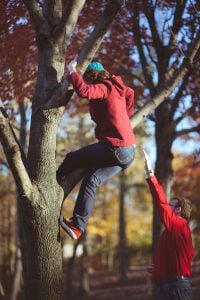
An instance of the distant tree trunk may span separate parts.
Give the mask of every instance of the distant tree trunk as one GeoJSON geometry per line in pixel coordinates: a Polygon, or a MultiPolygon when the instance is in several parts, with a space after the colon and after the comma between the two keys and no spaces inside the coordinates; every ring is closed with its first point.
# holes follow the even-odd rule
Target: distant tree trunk
{"type": "MultiPolygon", "coordinates": [[[[169,109],[167,102],[164,102],[157,108],[155,113],[156,117],[155,135],[156,145],[156,152],[157,156],[155,170],[155,174],[162,184],[166,194],[169,200],[172,183],[173,170],[172,169],[172,163],[173,155],[171,149],[172,144],[174,139],[175,131],[175,125],[173,121],[173,116],[170,114],[169,109]]],[[[155,254],[157,244],[160,234],[162,225],[155,206],[153,206],[154,215],[153,222],[153,257],[155,254]]]]}
{"type": "Polygon", "coordinates": [[[84,234],[83,238],[82,239],[83,248],[83,252],[81,260],[80,269],[80,294],[87,295],[91,294],[90,293],[89,275],[89,271],[88,270],[89,266],[88,261],[88,257],[87,240],[87,234],[84,234]]]}
{"type": "Polygon", "coordinates": [[[67,265],[67,277],[66,282],[65,295],[66,299],[68,297],[70,300],[72,297],[72,283],[73,281],[72,276],[75,263],[76,258],[76,254],[79,243],[80,245],[81,239],[79,239],[74,245],[73,251],[73,255],[72,256],[69,260],[68,264],[67,265]]]}
{"type": "Polygon", "coordinates": [[[22,281],[22,262],[21,251],[19,247],[17,249],[16,258],[15,269],[13,282],[12,286],[11,293],[9,300],[16,300],[18,296],[20,289],[22,281]]]}
{"type": "Polygon", "coordinates": [[[125,212],[124,204],[125,198],[125,181],[126,177],[124,172],[121,172],[120,175],[120,193],[119,212],[119,268],[120,280],[121,282],[125,282],[127,278],[126,274],[128,266],[128,255],[126,241],[126,231],[125,212]]]}

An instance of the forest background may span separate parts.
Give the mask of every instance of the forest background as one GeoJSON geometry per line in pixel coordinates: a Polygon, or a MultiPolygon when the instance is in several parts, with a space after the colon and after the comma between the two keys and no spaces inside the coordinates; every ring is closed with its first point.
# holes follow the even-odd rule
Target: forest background
{"type": "MultiPolygon", "coordinates": [[[[199,75],[199,7],[197,1],[92,1],[33,1],[2,1],[0,3],[0,40],[1,96],[0,139],[2,146],[0,150],[0,235],[0,294],[3,299],[62,299],[62,294],[68,300],[72,293],[72,273],[80,272],[80,290],[86,293],[91,293],[87,277],[97,271],[116,270],[119,282],[126,282],[131,266],[144,266],[151,261],[161,229],[160,221],[152,205],[152,200],[145,179],[143,158],[141,149],[145,148],[150,155],[155,168],[155,173],[163,185],[167,195],[177,194],[190,198],[193,204],[193,214],[190,222],[196,252],[195,261],[199,260],[200,241],[199,236],[200,205],[199,196],[200,162],[199,75]],[[68,152],[94,142],[94,126],[88,114],[87,100],[77,98],[62,78],[66,70],[66,66],[77,53],[79,69],[82,74],[90,60],[94,58],[101,61],[111,74],[121,75],[126,84],[135,89],[135,104],[136,118],[132,122],[137,140],[137,147],[135,161],[126,171],[115,177],[99,188],[85,237],[78,243],[74,243],[61,232],[61,245],[56,240],[59,208],[63,198],[63,190],[58,187],[55,178],[55,170],[68,152]],[[64,263],[65,287],[63,292],[62,259],[64,263]]],[[[78,187],[73,188],[81,178],[84,170],[77,170],[64,185],[65,200],[63,206],[63,213],[70,217],[77,194],[78,187]]]]}

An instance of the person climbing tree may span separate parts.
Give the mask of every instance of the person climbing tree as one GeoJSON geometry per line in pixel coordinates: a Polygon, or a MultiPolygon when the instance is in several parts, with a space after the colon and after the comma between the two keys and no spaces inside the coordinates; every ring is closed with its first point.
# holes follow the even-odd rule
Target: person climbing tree
{"type": "Polygon", "coordinates": [[[89,109],[92,120],[96,123],[95,134],[98,142],[87,146],[75,151],[68,153],[63,161],[57,171],[57,177],[58,183],[73,170],[77,168],[86,168],[87,172],[83,179],[73,212],[73,216],[68,220],[61,214],[59,220],[61,226],[64,230],[72,239],[76,239],[80,237],[84,231],[93,207],[94,199],[97,187],[115,174],[128,167],[134,159],[136,142],[129,118],[134,114],[134,90],[124,84],[120,76],[111,76],[101,63],[97,61],[91,62],[87,68],[83,78],[76,70],[77,62],[75,57],[68,66],[69,73],[68,78],[69,82],[73,85],[75,91],[80,97],[89,99],[89,109]]]}
{"type": "Polygon", "coordinates": [[[146,177],[153,199],[155,205],[162,222],[165,228],[159,239],[157,248],[153,264],[149,266],[148,270],[152,275],[152,279],[155,285],[155,300],[192,300],[192,291],[189,279],[191,272],[191,264],[194,254],[194,250],[192,242],[191,231],[189,227],[188,222],[191,212],[191,203],[188,199],[182,198],[174,197],[168,202],[162,187],[154,175],[148,154],[143,150],[145,158],[145,165],[146,177]]]}

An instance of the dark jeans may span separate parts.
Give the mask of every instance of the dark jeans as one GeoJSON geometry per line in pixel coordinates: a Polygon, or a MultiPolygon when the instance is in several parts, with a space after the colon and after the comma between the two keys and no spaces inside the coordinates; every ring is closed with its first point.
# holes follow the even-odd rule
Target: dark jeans
{"type": "Polygon", "coordinates": [[[60,166],[57,172],[57,176],[58,182],[62,176],[66,176],[72,171],[77,168],[85,168],[88,170],[86,174],[83,179],[73,213],[73,220],[77,227],[82,231],[84,231],[93,207],[94,199],[97,187],[106,181],[111,177],[116,174],[130,165],[134,158],[135,150],[133,146],[121,147],[114,147],[104,142],[97,142],[99,143],[92,144],[82,148],[76,151],[68,153],[62,164],[60,166]]]}
{"type": "Polygon", "coordinates": [[[183,279],[181,280],[173,281],[164,283],[160,285],[156,286],[155,291],[155,300],[191,300],[192,298],[192,291],[190,283],[191,282],[187,279],[183,279]]]}

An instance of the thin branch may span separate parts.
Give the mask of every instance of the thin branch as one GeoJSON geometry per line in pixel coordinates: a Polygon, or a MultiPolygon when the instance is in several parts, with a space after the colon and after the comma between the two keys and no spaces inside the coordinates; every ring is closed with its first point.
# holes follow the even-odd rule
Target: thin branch
{"type": "Polygon", "coordinates": [[[137,1],[133,4],[132,0],[130,3],[132,14],[135,10],[135,16],[133,13],[133,28],[134,36],[138,50],[144,75],[146,83],[150,91],[152,98],[155,93],[155,89],[151,75],[148,70],[148,64],[146,60],[146,55],[145,57],[143,46],[141,42],[140,30],[139,23],[139,9],[137,3],[137,1]]]}
{"type": "Polygon", "coordinates": [[[173,116],[179,104],[180,99],[182,95],[184,89],[186,85],[190,72],[190,69],[189,72],[187,72],[182,81],[181,85],[180,85],[177,93],[174,99],[173,100],[173,101],[171,108],[171,112],[173,116]]]}
{"type": "Polygon", "coordinates": [[[146,5],[144,6],[145,14],[147,18],[150,28],[153,42],[154,46],[157,56],[158,63],[162,61],[163,54],[163,50],[164,52],[166,50],[159,36],[158,31],[156,27],[156,23],[154,14],[154,10],[146,1],[146,5]]]}
{"type": "Polygon", "coordinates": [[[164,33],[166,33],[166,30],[165,32],[166,29],[164,29],[170,25],[168,25],[169,19],[170,21],[173,16],[173,11],[171,11],[171,15],[167,18],[168,17],[165,18],[164,23],[162,29],[162,35],[161,39],[164,40],[164,33]],[[166,25],[167,23],[167,26],[166,25]]]}
{"type": "Polygon", "coordinates": [[[181,136],[184,135],[189,134],[187,133],[195,132],[200,133],[200,125],[197,125],[197,126],[190,128],[184,129],[177,131],[176,130],[175,136],[176,138],[181,136]]]}
{"type": "Polygon", "coordinates": [[[154,59],[151,53],[150,45],[148,44],[147,39],[142,39],[144,40],[144,44],[148,51],[148,55],[151,60],[155,65],[156,67],[157,65],[157,61],[155,60],[154,59]]]}
{"type": "Polygon", "coordinates": [[[193,107],[192,106],[190,107],[181,114],[181,116],[177,117],[174,121],[174,122],[176,125],[182,121],[185,117],[186,116],[191,112],[192,112],[193,107]]]}
{"type": "Polygon", "coordinates": [[[173,38],[173,41],[176,46],[176,47],[179,51],[181,55],[185,57],[186,56],[183,50],[181,49],[183,48],[180,48],[176,39],[175,34],[174,34],[172,29],[170,29],[171,34],[171,38],[173,38]]]}

